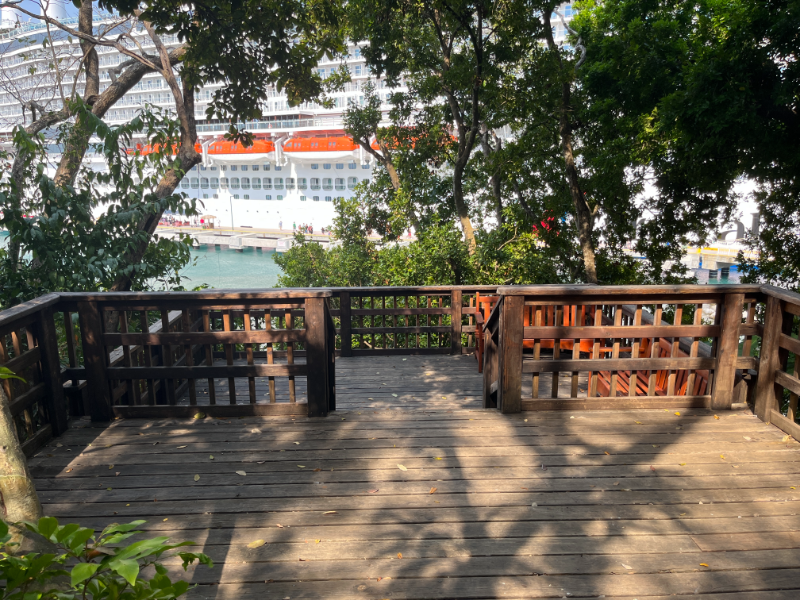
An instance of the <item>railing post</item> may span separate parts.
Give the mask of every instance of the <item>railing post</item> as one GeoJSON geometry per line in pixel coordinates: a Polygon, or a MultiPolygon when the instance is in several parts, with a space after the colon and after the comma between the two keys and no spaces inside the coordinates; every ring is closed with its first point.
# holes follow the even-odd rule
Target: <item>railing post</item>
{"type": "Polygon", "coordinates": [[[326,335],[327,317],[325,313],[325,298],[305,298],[305,312],[307,379],[308,417],[326,416],[328,412],[329,400],[328,396],[329,380],[326,335]]]}
{"type": "Polygon", "coordinates": [[[498,407],[502,413],[516,413],[521,411],[521,383],[522,369],[524,296],[509,295],[504,297],[504,304],[502,318],[499,324],[500,328],[499,345],[499,374],[498,407]]]}
{"type": "Polygon", "coordinates": [[[775,378],[775,374],[780,362],[780,351],[779,346],[780,336],[785,327],[782,301],[775,297],[768,296],[766,305],[764,329],[761,346],[758,375],[755,394],[755,411],[758,418],[765,422],[769,423],[770,411],[777,408],[777,400],[775,378]]]}
{"type": "Polygon", "coordinates": [[[340,292],[340,320],[341,356],[346,357],[352,356],[351,316],[351,309],[350,296],[349,292],[340,292]]]}
{"type": "Polygon", "coordinates": [[[325,305],[326,341],[326,350],[328,370],[328,411],[332,411],[336,410],[336,393],[335,386],[336,382],[335,371],[335,346],[336,336],[335,325],[330,314],[330,308],[329,301],[326,300],[325,305]]]}
{"type": "Polygon", "coordinates": [[[111,397],[106,371],[108,358],[102,338],[103,330],[102,318],[97,303],[92,301],[80,301],[78,305],[78,309],[84,355],[84,362],[86,370],[90,413],[92,422],[98,421],[102,422],[112,420],[113,416],[111,397]]]}
{"type": "Polygon", "coordinates": [[[451,355],[460,355],[462,352],[461,330],[462,326],[462,291],[459,289],[452,289],[451,294],[451,355]]]}
{"type": "Polygon", "coordinates": [[[712,410],[730,410],[733,401],[739,341],[739,327],[741,323],[744,301],[744,294],[739,293],[725,295],[721,323],[720,340],[717,353],[711,405],[712,410]]]}
{"type": "Polygon", "coordinates": [[[49,308],[39,312],[36,326],[42,373],[47,390],[44,402],[46,406],[52,430],[53,436],[59,436],[68,429],[68,412],[61,375],[60,363],[58,353],[58,341],[55,327],[53,310],[49,308]]]}

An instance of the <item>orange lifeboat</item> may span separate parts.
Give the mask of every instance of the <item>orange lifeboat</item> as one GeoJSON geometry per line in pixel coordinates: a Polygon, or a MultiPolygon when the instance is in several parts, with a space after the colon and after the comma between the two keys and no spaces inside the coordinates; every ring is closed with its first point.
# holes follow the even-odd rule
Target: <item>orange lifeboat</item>
{"type": "Polygon", "coordinates": [[[256,139],[251,146],[245,147],[242,143],[221,140],[210,143],[208,147],[208,155],[233,155],[240,154],[244,155],[257,154],[266,154],[275,151],[275,145],[272,141],[256,139]]]}
{"type": "Polygon", "coordinates": [[[348,152],[356,150],[360,147],[349,136],[334,136],[330,137],[309,137],[292,139],[286,142],[283,146],[283,151],[288,153],[297,152],[348,152]]]}

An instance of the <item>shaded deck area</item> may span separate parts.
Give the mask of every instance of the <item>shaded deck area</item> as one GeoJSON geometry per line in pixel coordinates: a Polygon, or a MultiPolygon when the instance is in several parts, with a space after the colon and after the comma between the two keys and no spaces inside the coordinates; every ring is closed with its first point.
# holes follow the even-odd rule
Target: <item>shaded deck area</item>
{"type": "Polygon", "coordinates": [[[702,597],[717,600],[796,599],[800,590],[800,445],[746,410],[711,412],[703,409],[533,412],[505,415],[481,408],[481,380],[472,357],[397,356],[337,359],[337,410],[321,420],[299,416],[217,419],[118,420],[105,428],[81,421],[29,461],[47,514],[88,526],[145,519],[147,533],[194,540],[217,563],[211,571],[202,566],[183,575],[198,585],[188,597],[215,599],[281,599],[618,598],[702,597]]]}

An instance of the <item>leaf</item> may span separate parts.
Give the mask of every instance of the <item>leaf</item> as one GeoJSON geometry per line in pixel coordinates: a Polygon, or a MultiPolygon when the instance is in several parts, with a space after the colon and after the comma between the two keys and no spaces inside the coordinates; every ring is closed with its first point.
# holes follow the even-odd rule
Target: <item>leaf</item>
{"type": "Polygon", "coordinates": [[[394,393],[392,393],[393,398],[394,397],[398,397],[398,394],[394,393]]]}
{"type": "Polygon", "coordinates": [[[334,510],[330,510],[332,511],[326,511],[322,514],[324,515],[335,514],[338,512],[334,510]]]}
{"type": "Polygon", "coordinates": [[[676,412],[674,413],[676,416],[680,416],[680,412],[676,412]]]}
{"type": "Polygon", "coordinates": [[[717,415],[714,415],[715,420],[719,420],[721,418],[717,415]]]}
{"type": "Polygon", "coordinates": [[[108,467],[109,471],[110,470],[114,468],[114,465],[113,464],[109,464],[108,467]]]}
{"type": "Polygon", "coordinates": [[[398,468],[402,471],[407,471],[407,467],[401,464],[397,464],[398,468]]]}
{"type": "Polygon", "coordinates": [[[194,477],[194,481],[198,481],[200,480],[200,476],[199,474],[195,474],[194,477]]]}
{"type": "Polygon", "coordinates": [[[442,460],[442,457],[435,457],[435,460],[442,460]]]}
{"type": "Polygon", "coordinates": [[[244,471],[236,471],[236,475],[237,474],[241,476],[246,476],[246,472],[244,471]]]}
{"type": "Polygon", "coordinates": [[[253,549],[263,546],[266,543],[264,539],[260,539],[252,541],[248,544],[247,545],[248,548],[253,549]]]}
{"type": "Polygon", "coordinates": [[[750,441],[751,439],[751,437],[745,436],[743,436],[745,440],[750,441]]]}
{"type": "Polygon", "coordinates": [[[292,443],[296,444],[294,445],[298,445],[301,443],[296,441],[292,443]]]}
{"type": "Polygon", "coordinates": [[[656,471],[655,467],[651,465],[650,468],[650,470],[655,472],[656,471]]]}
{"type": "Polygon", "coordinates": [[[437,490],[437,488],[436,487],[432,487],[430,490],[429,494],[432,494],[436,492],[437,490]]]}
{"type": "Polygon", "coordinates": [[[642,423],[643,422],[635,421],[635,423],[641,425],[642,423]]]}
{"type": "Polygon", "coordinates": [[[605,454],[610,456],[610,453],[607,451],[604,452],[605,454]]]}
{"type": "Polygon", "coordinates": [[[321,541],[320,539],[316,539],[315,542],[316,543],[320,543],[321,541]]]}
{"type": "Polygon", "coordinates": [[[187,445],[182,445],[177,447],[178,449],[182,449],[187,447],[187,445]]]}
{"type": "Polygon", "coordinates": [[[725,456],[726,455],[722,454],[720,456],[721,459],[725,460],[725,456]]]}
{"type": "Polygon", "coordinates": [[[625,564],[626,563],[621,563],[622,566],[627,570],[631,570],[634,568],[630,566],[625,564]]]}
{"type": "Polygon", "coordinates": [[[398,553],[397,556],[398,559],[402,559],[402,553],[398,553]]]}
{"type": "Polygon", "coordinates": [[[192,417],[195,419],[202,419],[206,418],[206,414],[202,412],[198,412],[192,417]]]}
{"type": "Polygon", "coordinates": [[[374,490],[369,490],[369,493],[376,493],[380,490],[378,489],[372,489],[374,490]]]}
{"type": "Polygon", "coordinates": [[[164,522],[168,521],[168,518],[164,518],[162,522],[164,522]]]}
{"type": "Polygon", "coordinates": [[[280,524],[275,525],[279,528],[284,528],[284,526],[280,524]]]}
{"type": "Polygon", "coordinates": [[[787,435],[786,435],[780,440],[784,443],[788,442],[791,438],[791,436],[787,435]]]}
{"type": "Polygon", "coordinates": [[[684,466],[686,465],[685,461],[684,463],[679,463],[680,466],[684,466]]]}
{"type": "Polygon", "coordinates": [[[300,468],[306,468],[306,466],[304,465],[297,465],[299,469],[300,468]]]}
{"type": "Polygon", "coordinates": [[[214,455],[211,455],[210,454],[209,459],[212,460],[214,459],[214,455]]]}
{"type": "Polygon", "coordinates": [[[100,565],[92,563],[79,563],[73,567],[71,571],[71,584],[73,587],[92,577],[100,565]]]}
{"type": "Polygon", "coordinates": [[[115,571],[127,581],[131,585],[135,585],[137,577],[139,573],[139,565],[137,561],[133,559],[125,559],[127,560],[114,561],[112,560],[109,564],[110,568],[115,571]]]}
{"type": "Polygon", "coordinates": [[[708,569],[709,565],[705,563],[700,563],[699,562],[700,566],[707,567],[708,569]]]}

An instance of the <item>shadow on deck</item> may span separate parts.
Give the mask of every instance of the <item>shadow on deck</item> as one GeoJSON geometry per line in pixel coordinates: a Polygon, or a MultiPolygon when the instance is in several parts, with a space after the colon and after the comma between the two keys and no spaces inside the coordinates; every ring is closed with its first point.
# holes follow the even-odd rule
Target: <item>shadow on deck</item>
{"type": "Polygon", "coordinates": [[[714,413],[704,409],[534,412],[505,415],[481,408],[482,379],[471,356],[398,356],[337,359],[337,410],[325,418],[284,417],[215,419],[123,419],[101,428],[82,421],[30,460],[45,511],[61,520],[102,527],[113,521],[147,520],[147,533],[194,540],[215,560],[215,569],[191,569],[185,576],[198,585],[189,597],[215,599],[276,598],[384,599],[589,597],[660,598],[677,595],[718,599],[774,600],[796,598],[800,589],[800,476],[798,444],[744,410],[714,413]],[[259,548],[247,548],[254,540],[265,540],[259,548]]]}

